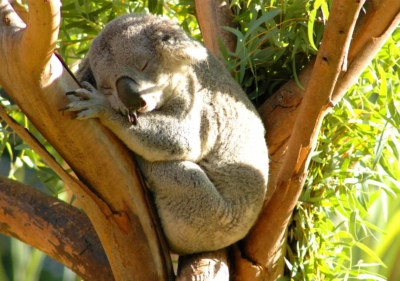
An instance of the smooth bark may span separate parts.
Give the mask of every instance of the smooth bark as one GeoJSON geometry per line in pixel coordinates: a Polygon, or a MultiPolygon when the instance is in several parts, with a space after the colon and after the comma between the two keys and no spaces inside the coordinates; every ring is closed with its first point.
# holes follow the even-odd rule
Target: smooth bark
{"type": "MultiPolygon", "coordinates": [[[[267,131],[267,143],[273,142],[270,168],[280,173],[272,173],[271,183],[275,191],[264,210],[257,224],[251,234],[247,236],[243,253],[245,260],[237,255],[238,280],[251,280],[255,276],[262,280],[274,280],[282,274],[281,265],[278,261],[285,241],[285,234],[290,216],[302,188],[309,159],[309,152],[312,148],[323,117],[329,107],[337,103],[356,80],[399,23],[400,2],[390,0],[381,2],[379,6],[370,6],[365,19],[360,21],[359,29],[354,36],[348,56],[347,66],[340,63],[336,63],[336,71],[341,68],[340,74],[334,84],[324,92],[319,91],[327,83],[327,78],[323,76],[325,70],[317,67],[325,64],[332,68],[330,49],[338,49],[338,46],[346,46],[348,42],[342,45],[335,41],[324,45],[329,50],[323,49],[324,41],[319,51],[319,58],[311,71],[310,66],[302,73],[301,82],[313,94],[312,98],[308,98],[309,104],[305,98],[308,94],[297,87],[292,82],[280,89],[281,96],[276,95],[259,109],[265,122],[267,131]],[[280,121],[275,122],[271,120],[289,120],[298,120],[298,122],[288,122],[285,132],[279,127],[280,121]],[[307,131],[309,136],[301,140],[307,126],[314,131],[307,131]],[[309,119],[312,107],[320,112],[314,111],[313,119],[309,119]],[[277,141],[275,131],[280,131],[281,138],[277,141]],[[297,148],[293,154],[293,142],[303,142],[295,144],[297,148]],[[362,51],[358,50],[355,46],[363,46],[362,51]],[[331,92],[329,100],[326,94],[331,92]],[[284,104],[289,101],[289,107],[284,104]],[[290,138],[293,134],[297,138],[290,138]],[[287,161],[292,162],[289,167],[287,161]],[[281,162],[284,156],[285,162],[281,162]]],[[[356,4],[334,1],[332,10],[329,21],[338,28],[336,32],[340,34],[344,29],[339,27],[345,23],[345,19],[337,18],[333,15],[345,15],[351,11],[349,5],[356,4]]],[[[324,33],[324,40],[328,40],[326,34],[329,30],[324,33]]]]}
{"type": "Polygon", "coordinates": [[[195,6],[196,14],[202,34],[204,43],[211,52],[217,57],[221,57],[220,48],[220,42],[224,45],[227,50],[233,52],[236,47],[236,39],[234,34],[222,28],[223,26],[236,27],[232,20],[233,18],[232,12],[229,6],[231,1],[226,0],[194,0],[195,6]]]}
{"type": "Polygon", "coordinates": [[[176,281],[206,280],[219,280],[217,281],[229,280],[229,268],[228,253],[227,249],[223,249],[216,251],[189,255],[185,256],[181,256],[179,259],[177,277],[176,281]]]}
{"type": "MultiPolygon", "coordinates": [[[[297,185],[297,190],[283,185],[273,200],[269,200],[277,187],[277,177],[283,169],[285,156],[288,152],[291,135],[299,135],[293,131],[297,119],[302,120],[299,116],[299,112],[302,108],[305,91],[298,87],[292,79],[282,87],[268,100],[260,107],[259,111],[267,130],[266,140],[268,144],[270,156],[270,176],[265,209],[253,231],[253,234],[245,238],[244,251],[235,251],[236,262],[233,266],[235,274],[234,279],[241,280],[274,280],[283,273],[282,247],[285,241],[285,233],[287,229],[287,223],[302,187],[301,181],[297,177],[297,183],[291,185],[297,185]],[[245,249],[249,246],[253,249],[258,249],[260,255],[251,256],[245,249]],[[283,201],[284,205],[277,204],[277,197],[286,197],[283,201]],[[271,239],[271,235],[279,238],[271,239]],[[282,218],[279,214],[285,214],[282,218]],[[265,261],[265,255],[269,256],[265,261]],[[259,237],[255,240],[254,235],[259,237]],[[263,260],[259,263],[255,262],[263,260]]],[[[333,106],[341,99],[348,89],[357,79],[361,73],[370,62],[400,22],[400,2],[395,0],[384,0],[374,3],[366,3],[367,12],[360,15],[359,23],[353,38],[348,56],[347,68],[342,69],[334,85],[329,106],[333,106]]],[[[312,61],[300,74],[300,82],[304,88],[308,86],[314,66],[312,61]]],[[[333,6],[341,10],[340,13],[345,14],[345,9],[337,2],[333,2],[333,6]]],[[[313,90],[318,91],[321,78],[317,77],[315,81],[317,85],[309,88],[313,90]]],[[[336,43],[327,48],[337,48],[341,46],[336,43]]],[[[335,23],[344,23],[340,21],[335,23]]]]}
{"type": "Polygon", "coordinates": [[[29,1],[29,19],[27,28],[13,11],[7,1],[1,0],[0,5],[0,36],[1,40],[0,51],[0,83],[15,102],[47,140],[56,149],[78,176],[80,181],[72,179],[65,172],[59,175],[65,181],[71,181],[70,187],[76,195],[98,234],[108,258],[116,280],[169,280],[174,278],[168,249],[162,235],[151,201],[141,183],[130,152],[119,140],[96,120],[80,121],[72,121],[70,115],[57,111],[68,103],[65,93],[79,87],[62,66],[58,59],[53,55],[56,39],[58,35],[60,1],[29,1]]]}
{"type": "MultiPolygon", "coordinates": [[[[26,114],[36,120],[37,127],[53,126],[47,132],[53,144],[62,141],[59,145],[68,147],[71,142],[73,156],[64,155],[76,170],[78,174],[90,187],[77,183],[83,191],[83,196],[88,199],[81,202],[90,201],[97,213],[115,222],[110,226],[121,230],[133,220],[139,228],[139,233],[143,233],[136,213],[143,202],[137,206],[135,200],[142,200],[142,196],[134,197],[135,192],[141,194],[142,190],[129,192],[128,197],[111,198],[119,188],[115,189],[113,181],[124,182],[121,189],[126,197],[126,186],[130,186],[129,181],[137,182],[131,178],[125,181],[119,177],[127,171],[135,170],[128,152],[122,147],[111,153],[96,151],[98,147],[108,149],[112,146],[120,146],[115,138],[95,122],[89,122],[90,125],[82,126],[76,122],[70,122],[53,110],[44,117],[35,117],[50,107],[61,108],[66,102],[65,97],[56,93],[72,89],[76,86],[66,73],[62,73],[58,62],[51,58],[51,69],[62,76],[54,78],[52,73],[46,77],[46,63],[38,84],[29,77],[25,77],[28,69],[18,70],[13,46],[17,45],[22,34],[23,23],[0,0],[0,11],[1,15],[0,28],[1,43],[0,48],[0,65],[16,64],[6,69],[0,66],[0,83],[19,100],[20,105],[26,114]],[[115,168],[104,162],[96,163],[102,165],[102,171],[111,171],[110,176],[105,177],[103,185],[92,176],[80,171],[86,165],[97,165],[93,162],[100,161],[103,156],[114,164],[113,157],[121,157],[123,164],[115,168]],[[96,149],[91,148],[89,140],[84,138],[84,149],[79,148],[76,140],[81,141],[81,135],[88,132],[91,137],[96,137],[96,144],[91,143],[96,149]],[[61,133],[54,129],[59,124],[61,132],[66,131],[67,142],[63,142],[61,133]],[[29,98],[25,99],[25,92],[36,91],[36,96],[28,93],[29,98]],[[86,155],[91,155],[97,161],[89,161],[86,155]],[[51,113],[56,120],[46,120],[51,113]],[[47,80],[54,82],[49,84],[42,83],[47,80]],[[121,201],[128,205],[121,208],[121,201]],[[107,184],[113,187],[107,192],[107,184]],[[30,109],[33,100],[34,109],[30,109]],[[23,85],[29,90],[22,90],[23,85]],[[79,133],[70,132],[77,129],[79,133]],[[124,171],[118,175],[118,170],[124,171]],[[17,91],[21,95],[18,99],[17,91]],[[88,161],[80,164],[79,161],[88,161]]],[[[269,146],[271,159],[271,174],[269,191],[275,190],[277,182],[281,182],[278,189],[272,196],[273,200],[269,200],[264,212],[252,233],[239,247],[235,247],[235,262],[230,268],[237,280],[275,280],[282,272],[282,263],[276,263],[282,256],[281,247],[285,241],[286,222],[292,210],[302,186],[301,181],[305,171],[308,157],[313,145],[305,136],[306,145],[301,144],[291,154],[300,156],[295,159],[304,159],[288,165],[283,159],[293,144],[289,143],[292,134],[298,136],[299,132],[292,131],[296,120],[301,120],[299,112],[304,106],[304,92],[291,80],[259,109],[267,129],[267,142],[269,146]],[[289,177],[283,180],[281,173],[289,177]],[[290,171],[295,171],[295,175],[290,175],[290,171]],[[276,179],[279,174],[281,179],[276,179]]],[[[368,7],[366,15],[355,32],[348,55],[347,70],[342,68],[331,92],[331,104],[327,98],[314,111],[311,136],[317,132],[316,128],[324,114],[324,110],[335,104],[353,83],[400,22],[400,2],[396,0],[382,0],[368,7]]],[[[314,66],[310,65],[301,74],[300,81],[305,88],[312,82],[311,75],[314,66]]],[[[150,254],[146,251],[140,254],[159,257],[159,261],[166,257],[165,247],[163,254],[159,256],[155,246],[150,254]]],[[[160,272],[166,268],[166,276],[171,276],[168,262],[163,264],[162,260],[156,271],[160,272]]],[[[151,280],[150,266],[147,265],[137,270],[149,274],[145,280],[151,280]]],[[[216,254],[207,256],[217,264],[222,262],[221,257],[216,254]]],[[[128,252],[117,249],[115,254],[111,254],[115,262],[119,260],[116,256],[128,252]]],[[[189,268],[200,261],[194,257],[194,262],[189,262],[185,268],[189,268]]],[[[100,232],[105,229],[96,229],[103,236],[103,240],[113,238],[100,232]]],[[[126,273],[125,269],[117,269],[117,276],[126,273]]],[[[323,65],[326,61],[322,55],[322,60],[316,62],[323,65]]],[[[311,88],[318,92],[319,83],[311,88]]],[[[316,98],[327,97],[325,92],[316,98]]],[[[130,259],[141,259],[131,254],[130,259]]],[[[106,251],[112,249],[106,242],[106,251]]],[[[47,41],[51,43],[53,37],[49,36],[47,41]]],[[[66,155],[69,149],[61,149],[66,155]]],[[[343,7],[337,7],[344,14],[343,7]]],[[[156,238],[153,245],[158,243],[156,238]]],[[[127,248],[131,246],[123,243],[127,248]]],[[[339,2],[333,2],[335,6],[339,2]]],[[[151,233],[148,237],[153,237],[151,233]]]]}

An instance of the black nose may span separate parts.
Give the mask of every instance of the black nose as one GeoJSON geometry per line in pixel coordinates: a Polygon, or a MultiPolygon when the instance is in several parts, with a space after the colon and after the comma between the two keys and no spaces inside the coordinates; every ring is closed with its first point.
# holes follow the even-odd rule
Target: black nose
{"type": "Polygon", "coordinates": [[[132,79],[128,77],[122,77],[117,80],[116,84],[118,95],[121,101],[128,109],[133,110],[137,110],[141,108],[145,102],[141,97],[139,92],[137,83],[132,79]]]}

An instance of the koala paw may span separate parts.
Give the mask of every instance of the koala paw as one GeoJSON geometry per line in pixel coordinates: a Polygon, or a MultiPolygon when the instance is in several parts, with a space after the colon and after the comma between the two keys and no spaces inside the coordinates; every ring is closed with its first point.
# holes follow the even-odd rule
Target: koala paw
{"type": "Polygon", "coordinates": [[[96,90],[90,83],[86,82],[82,82],[83,88],[78,89],[74,91],[67,92],[66,95],[72,95],[79,98],[79,100],[72,101],[65,107],[58,110],[62,111],[66,111],[77,112],[73,119],[78,119],[80,120],[92,118],[100,118],[105,115],[110,113],[112,110],[111,106],[107,98],[96,90]]]}

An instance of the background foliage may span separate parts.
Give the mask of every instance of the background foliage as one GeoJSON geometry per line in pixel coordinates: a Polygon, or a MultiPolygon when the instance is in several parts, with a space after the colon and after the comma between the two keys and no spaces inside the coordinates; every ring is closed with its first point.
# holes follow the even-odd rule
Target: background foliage
{"type": "MultiPolygon", "coordinates": [[[[394,263],[400,255],[400,202],[396,197],[400,190],[399,176],[400,172],[400,114],[400,80],[400,29],[397,30],[344,98],[325,119],[319,142],[310,167],[307,182],[293,215],[293,219],[288,234],[285,280],[334,280],[338,279],[397,280],[400,274],[394,263]]],[[[231,4],[237,29],[226,28],[237,37],[237,49],[231,53],[221,46],[227,68],[242,86],[256,105],[260,104],[289,79],[297,79],[297,74],[317,51],[331,4],[329,0],[245,1],[234,0],[231,4]]],[[[194,13],[193,1],[104,1],[64,0],[62,10],[62,22],[57,50],[72,69],[76,69],[80,59],[84,56],[92,39],[98,34],[107,22],[122,14],[134,12],[162,14],[174,20],[196,39],[202,39],[194,13]]],[[[31,185],[74,204],[74,196],[62,188],[63,184],[41,159],[1,122],[0,133],[0,173],[31,185]]],[[[0,237],[0,280],[73,280],[78,279],[73,273],[50,260],[40,252],[16,240],[0,237]]],[[[15,105],[2,93],[0,101],[9,111],[12,116],[31,130],[40,141],[62,162],[62,160],[33,127],[15,105]]]]}

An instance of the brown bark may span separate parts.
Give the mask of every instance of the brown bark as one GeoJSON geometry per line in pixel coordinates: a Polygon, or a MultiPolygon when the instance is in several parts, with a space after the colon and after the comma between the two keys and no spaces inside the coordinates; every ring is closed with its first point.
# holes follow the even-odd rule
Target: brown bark
{"type": "Polygon", "coordinates": [[[48,141],[56,149],[78,176],[81,181],[76,180],[60,170],[60,175],[68,184],[81,202],[84,209],[99,236],[106,253],[116,280],[169,280],[173,278],[173,274],[169,256],[169,251],[163,238],[153,209],[140,182],[131,154],[119,140],[95,120],[81,121],[71,121],[69,115],[61,113],[58,109],[64,107],[68,101],[64,93],[79,87],[64,69],[53,53],[58,34],[60,1],[29,1],[29,18],[26,27],[14,12],[7,1],[0,0],[0,37],[2,43],[0,49],[0,83],[25,114],[48,141]]]}
{"type": "Polygon", "coordinates": [[[222,249],[217,251],[189,255],[185,256],[181,256],[179,259],[177,277],[176,281],[206,280],[219,280],[217,281],[229,280],[229,266],[227,249],[222,249]]]}
{"type": "Polygon", "coordinates": [[[218,38],[225,45],[226,50],[233,52],[236,47],[236,38],[234,34],[222,28],[224,26],[235,27],[232,21],[232,12],[229,7],[230,1],[218,0],[194,0],[195,6],[196,16],[198,20],[205,46],[217,57],[221,57],[221,56],[218,38]]]}
{"type": "MultiPolygon", "coordinates": [[[[297,182],[297,190],[289,188],[284,192],[280,188],[274,199],[269,202],[251,235],[245,239],[245,252],[236,251],[235,278],[239,280],[253,280],[258,279],[275,280],[283,271],[282,260],[278,261],[285,238],[285,232],[287,228],[287,223],[302,186],[301,182],[297,182]],[[247,252],[248,248],[260,251],[253,257],[247,252]],[[266,263],[265,258],[266,253],[270,255],[266,263]],[[266,269],[271,271],[268,279],[266,269]],[[279,201],[285,205],[277,204],[279,197],[281,197],[279,201]],[[278,213],[283,214],[281,218],[278,213]],[[279,230],[278,225],[282,225],[279,230]],[[258,236],[258,240],[253,237],[258,236]],[[270,238],[275,236],[275,240],[270,238]],[[240,258],[243,253],[244,258],[240,258]]],[[[373,3],[369,1],[366,5],[367,13],[361,15],[348,55],[347,69],[342,70],[336,82],[330,87],[335,89],[331,96],[332,105],[336,104],[343,96],[347,90],[356,80],[399,23],[400,2],[395,0],[385,0],[373,3]]],[[[288,152],[291,134],[298,136],[293,130],[297,119],[304,120],[297,116],[303,105],[305,91],[299,88],[293,80],[285,85],[258,109],[266,127],[267,133],[266,137],[270,154],[270,175],[267,201],[276,189],[277,177],[282,169],[285,157],[288,152]]],[[[314,68],[314,61],[301,72],[300,81],[303,86],[307,88],[314,68]]],[[[317,84],[308,88],[318,92],[320,81],[325,81],[318,77],[317,84]]],[[[338,2],[334,2],[334,6],[340,9],[338,2]]],[[[341,45],[334,43],[334,49],[341,45]]],[[[203,36],[207,30],[202,30],[203,36]]]]}
{"type": "MultiPolygon", "coordinates": [[[[323,118],[327,112],[332,106],[331,97],[337,78],[344,64],[356,20],[363,1],[333,0],[329,19],[324,32],[323,39],[314,66],[311,76],[302,101],[298,117],[295,122],[292,134],[296,138],[290,138],[284,160],[277,177],[275,190],[271,198],[261,214],[261,218],[246,238],[243,248],[242,256],[263,267],[260,275],[261,279],[273,280],[280,276],[276,269],[276,265],[281,255],[285,239],[284,235],[292,213],[301,191],[306,177],[307,169],[323,118]]],[[[253,267],[249,267],[249,272],[242,272],[243,276],[254,276],[253,267]]]]}
{"type": "MultiPolygon", "coordinates": [[[[357,33],[352,42],[351,48],[348,55],[348,67],[347,71],[342,71],[337,81],[332,97],[332,101],[336,103],[346,91],[349,86],[354,82],[366,65],[373,57],[400,21],[399,17],[400,9],[400,2],[396,0],[382,0],[371,10],[367,10],[367,18],[357,33]]],[[[258,231],[253,231],[253,235],[263,235],[252,241],[248,237],[244,244],[245,254],[243,259],[239,250],[236,250],[236,264],[232,267],[236,272],[236,278],[240,280],[256,280],[261,277],[266,278],[266,268],[271,269],[273,274],[269,276],[270,280],[281,273],[272,264],[266,264],[264,252],[275,254],[275,258],[280,255],[280,246],[284,241],[285,235],[281,233],[286,230],[286,224],[280,221],[279,213],[289,216],[293,207],[294,198],[299,195],[292,189],[280,184],[280,188],[284,188],[287,192],[279,195],[273,194],[279,198],[291,198],[291,204],[286,204],[273,208],[268,204],[266,208],[272,209],[271,214],[264,212],[257,226],[258,231]],[[275,222],[282,226],[279,233],[272,235],[279,238],[274,243],[267,243],[272,237],[268,235],[277,231],[276,227],[273,229],[267,225],[276,225],[275,222]],[[252,248],[256,248],[255,257],[251,256],[252,252],[252,248]],[[273,249],[278,249],[274,252],[267,247],[272,244],[273,249]],[[268,237],[268,239],[261,239],[264,237],[268,237]],[[268,223],[263,222],[269,219],[268,223]],[[279,212],[276,216],[274,212],[279,212]],[[259,247],[260,251],[256,251],[259,247]]],[[[267,141],[270,147],[271,159],[271,169],[270,190],[274,190],[277,181],[276,177],[279,173],[283,164],[282,158],[287,154],[288,142],[292,133],[293,126],[296,119],[303,120],[299,117],[297,119],[298,112],[304,105],[303,98],[304,92],[298,89],[292,81],[279,90],[278,94],[269,100],[259,109],[267,128],[267,141]]],[[[41,80],[41,85],[36,85],[34,79],[26,78],[23,74],[30,76],[24,71],[21,75],[18,71],[9,73],[0,68],[0,84],[7,85],[6,90],[20,91],[22,86],[20,87],[11,84],[11,77],[18,83],[23,84],[24,82],[29,89],[41,94],[36,96],[43,104],[50,96],[50,101],[44,106],[43,110],[47,110],[47,106],[57,104],[56,108],[62,107],[66,103],[63,97],[57,96],[56,88],[66,91],[64,88],[72,89],[76,87],[66,74],[62,74],[62,78],[55,78],[56,87],[45,93],[40,92],[48,85],[41,80]],[[17,79],[12,75],[17,73],[17,79]],[[56,94],[56,98],[51,96],[56,94]]],[[[84,161],[85,155],[88,153],[96,159],[97,152],[86,146],[87,151],[80,149],[75,153],[76,137],[80,142],[82,133],[88,131],[91,137],[95,136],[99,138],[99,144],[91,145],[108,149],[116,144],[110,144],[114,142],[113,136],[105,132],[100,132],[96,122],[90,122],[96,129],[91,128],[88,126],[84,129],[75,122],[69,125],[65,119],[60,119],[56,112],[52,112],[57,117],[54,122],[60,122],[61,132],[66,129],[67,135],[71,133],[67,131],[75,130],[74,125],[78,127],[79,133],[71,135],[67,142],[60,143],[68,148],[68,141],[71,141],[72,147],[73,158],[79,156],[79,161],[84,161]]],[[[122,213],[122,217],[126,209],[120,207],[118,199],[112,200],[112,192],[118,192],[113,187],[109,194],[106,190],[106,184],[113,185],[111,180],[105,179],[105,185],[98,187],[94,184],[90,184],[91,188],[95,188],[96,192],[92,192],[89,188],[81,187],[85,190],[82,195],[95,202],[91,204],[102,205],[102,201],[105,205],[105,209],[98,214],[107,213],[106,217],[115,220],[115,214],[122,213]],[[118,208],[113,209],[114,205],[118,208]]],[[[18,27],[22,24],[14,14],[4,9],[5,6],[0,4],[0,12],[1,16],[0,25],[0,33],[3,42],[8,32],[12,32],[16,38],[20,37],[22,32],[18,31],[18,27]],[[10,27],[7,32],[4,26],[10,27]]],[[[0,65],[8,65],[3,62],[12,61],[9,54],[14,52],[12,47],[7,49],[0,49],[0,65]]],[[[107,155],[123,156],[123,165],[130,167],[129,160],[126,160],[128,153],[121,148],[107,155]],[[124,161],[128,161],[127,165],[124,161]]],[[[311,66],[301,74],[301,82],[303,86],[307,86],[312,67],[311,66]]],[[[117,169],[128,170],[133,168],[114,168],[107,164],[103,170],[112,170],[111,175],[118,175],[117,169]]],[[[96,180],[92,177],[85,174],[79,176],[89,183],[96,183],[96,180]]],[[[31,106],[31,100],[35,97],[25,100],[20,96],[20,103],[26,103],[25,108],[31,106]]],[[[125,229],[124,224],[129,222],[123,220],[115,223],[114,227],[125,229]]],[[[46,127],[51,120],[44,122],[45,118],[41,117],[37,123],[42,126],[46,127]]],[[[133,216],[135,222],[140,221],[135,215],[135,211],[128,211],[127,217],[133,216]]],[[[57,62],[52,61],[53,70],[57,70],[61,72],[57,62]]],[[[33,109],[30,115],[41,114],[39,109],[33,109]]],[[[297,192],[300,192],[301,186],[301,182],[296,183],[297,192]]],[[[124,200],[129,201],[134,200],[135,196],[131,195],[124,200]]],[[[149,267],[145,266],[142,271],[146,274],[149,267]]],[[[114,262],[119,259],[113,253],[114,262]]],[[[112,157],[108,156],[107,160],[113,162],[112,157]]],[[[34,107],[40,107],[39,103],[34,103],[34,107]]],[[[57,143],[57,137],[52,137],[53,141],[57,143]]],[[[24,90],[21,92],[24,97],[27,90],[24,90]]],[[[111,238],[103,234],[103,239],[111,238]]],[[[117,269],[119,273],[123,273],[123,269],[117,269]]],[[[96,165],[92,162],[84,162],[87,164],[96,165]]],[[[77,166],[82,168],[83,164],[75,164],[77,166]]],[[[302,169],[306,169],[304,165],[299,165],[302,169]]],[[[130,259],[142,258],[133,256],[130,259]]],[[[274,260],[270,255],[267,259],[274,260]]],[[[149,275],[145,280],[151,280],[149,275]]],[[[308,149],[311,149],[312,145],[308,145],[308,149]]],[[[112,249],[109,244],[107,249],[112,249]]],[[[12,45],[18,45],[14,41],[12,45]]],[[[314,90],[318,90],[318,84],[314,90]]],[[[83,142],[89,142],[86,138],[83,142]]],[[[276,199],[270,201],[275,203],[276,199]]],[[[59,131],[58,136],[62,137],[59,131]]],[[[63,153],[67,153],[66,148],[63,153]]],[[[144,255],[149,254],[146,251],[144,255]]],[[[126,247],[132,246],[127,244],[126,247]]],[[[334,48],[338,48],[337,44],[334,48]]],[[[121,253],[117,251],[117,255],[121,253]]]]}
{"type": "MultiPolygon", "coordinates": [[[[339,101],[372,59],[396,27],[400,21],[400,2],[393,0],[380,1],[379,6],[370,7],[366,16],[359,24],[359,29],[355,35],[348,56],[347,69],[342,69],[337,81],[326,90],[321,92],[321,86],[326,85],[327,79],[323,75],[324,71],[317,68],[325,63],[324,57],[328,59],[329,67],[333,66],[329,54],[330,49],[337,49],[340,44],[334,43],[328,44],[328,50],[323,49],[323,44],[319,51],[319,60],[313,67],[309,66],[302,72],[300,80],[302,85],[314,94],[307,106],[305,98],[308,94],[299,88],[291,81],[283,87],[268,101],[259,110],[267,128],[267,142],[270,149],[271,161],[270,165],[271,175],[269,186],[275,192],[265,208],[257,224],[245,242],[244,259],[237,255],[237,268],[238,280],[254,280],[255,276],[262,280],[274,280],[282,274],[278,261],[285,238],[285,233],[290,216],[302,188],[308,160],[301,154],[290,154],[293,149],[293,142],[297,142],[304,135],[306,128],[300,125],[308,126],[313,132],[309,131],[303,145],[297,144],[297,151],[312,149],[314,145],[309,141],[315,140],[325,110],[322,99],[318,109],[317,100],[323,97],[328,101],[326,94],[333,90],[331,97],[332,106],[339,101]],[[312,107],[317,110],[321,109],[320,115],[314,112],[314,123],[310,123],[309,115],[312,107]],[[283,176],[290,175],[292,169],[295,173],[289,178],[283,176]],[[286,161],[293,162],[287,167],[286,161]],[[296,138],[289,137],[296,134],[296,138]]],[[[334,1],[333,7],[329,21],[337,27],[345,23],[344,19],[335,19],[338,14],[345,15],[344,8],[347,14],[350,10],[347,5],[341,5],[334,1]]],[[[326,35],[329,30],[324,33],[324,40],[328,40],[326,35]]],[[[339,33],[344,30],[339,28],[339,33]]],[[[335,67],[341,67],[339,63],[335,67]]]]}
{"type": "Polygon", "coordinates": [[[114,280],[111,269],[104,251],[94,229],[86,215],[75,208],[55,198],[45,194],[31,187],[6,178],[0,175],[0,233],[16,238],[43,251],[48,255],[68,267],[85,280],[114,280]]]}

